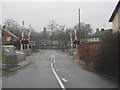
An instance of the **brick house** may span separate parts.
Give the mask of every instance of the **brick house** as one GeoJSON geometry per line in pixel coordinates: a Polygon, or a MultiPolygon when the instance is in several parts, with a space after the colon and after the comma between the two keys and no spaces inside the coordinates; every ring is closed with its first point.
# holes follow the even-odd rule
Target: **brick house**
{"type": "Polygon", "coordinates": [[[8,44],[12,44],[12,41],[16,41],[20,39],[15,35],[9,31],[8,31],[4,29],[2,29],[2,44],[4,45],[8,44]]]}

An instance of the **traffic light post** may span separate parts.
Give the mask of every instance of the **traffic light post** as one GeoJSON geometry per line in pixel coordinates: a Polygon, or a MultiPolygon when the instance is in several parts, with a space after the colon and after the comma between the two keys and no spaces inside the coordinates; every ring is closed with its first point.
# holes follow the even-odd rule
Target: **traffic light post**
{"type": "MultiPolygon", "coordinates": [[[[76,55],[78,57],[79,56],[79,48],[80,48],[81,41],[78,40],[74,40],[73,43],[75,46],[78,46],[76,47],[76,52],[74,52],[74,57],[76,59],[76,55]]],[[[79,57],[80,58],[80,57],[79,57]]],[[[78,59],[78,58],[77,59],[78,59]]]]}
{"type": "Polygon", "coordinates": [[[30,45],[30,40],[31,28],[31,24],[28,30],[28,38],[26,39],[24,39],[24,32],[25,34],[24,29],[24,22],[23,20],[22,32],[22,36],[21,34],[22,39],[20,40],[21,50],[22,52],[26,45],[26,49],[29,49],[30,45]],[[23,49],[23,47],[24,47],[24,48],[23,49]]]}
{"type": "MultiPolygon", "coordinates": [[[[80,40],[78,40],[78,38],[77,38],[77,26],[74,26],[73,30],[74,30],[74,42],[73,39],[72,39],[73,37],[72,37],[72,31],[70,31],[71,51],[74,52],[74,56],[76,56],[78,54],[78,56],[79,56],[80,50],[79,49],[80,49],[80,44],[81,44],[81,41],[80,40]],[[73,46],[75,46],[75,49],[73,50],[73,46]],[[75,50],[76,49],[76,51],[75,50]]],[[[78,10],[79,11],[79,27],[78,27],[78,30],[80,30],[80,9],[78,10]]],[[[80,35],[80,34],[79,34],[80,35]]],[[[79,39],[80,39],[80,38],[79,39]]],[[[80,58],[80,57],[79,57],[80,58]]]]}
{"type": "Polygon", "coordinates": [[[22,36],[21,34],[22,39],[20,40],[21,50],[22,52],[23,50],[23,44],[21,44],[21,41],[24,40],[24,22],[23,20],[22,32],[22,36]]]}
{"type": "Polygon", "coordinates": [[[82,42],[78,40],[74,40],[73,43],[76,47],[77,45],[76,50],[80,51],[79,50],[79,46],[81,43],[82,42]]]}
{"type": "Polygon", "coordinates": [[[22,40],[21,39],[20,44],[26,45],[29,44],[29,41],[27,40],[22,40]]]}
{"type": "Polygon", "coordinates": [[[30,42],[29,41],[24,39],[25,40],[20,40],[20,45],[24,46],[21,48],[24,49],[23,47],[28,46],[26,47],[27,49],[29,44],[30,46],[30,42]]]}

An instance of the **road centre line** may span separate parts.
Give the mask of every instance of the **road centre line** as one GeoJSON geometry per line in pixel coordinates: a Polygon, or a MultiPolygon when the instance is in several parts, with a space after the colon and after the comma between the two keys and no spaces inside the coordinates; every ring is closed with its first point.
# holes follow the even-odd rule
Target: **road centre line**
{"type": "Polygon", "coordinates": [[[56,63],[54,54],[53,53],[53,57],[54,65],[56,63]]]}
{"type": "Polygon", "coordinates": [[[66,83],[67,83],[67,80],[64,78],[61,79],[66,83]]]}
{"type": "MultiPolygon", "coordinates": [[[[60,87],[64,90],[66,90],[62,82],[59,77],[55,71],[53,67],[53,64],[52,59],[54,58],[51,58],[51,68],[57,80],[60,85],[60,87]]],[[[55,56],[53,55],[53,53],[51,57],[55,56]]]]}
{"type": "Polygon", "coordinates": [[[54,65],[56,62],[55,57],[53,53],[51,56],[51,58],[53,59],[54,65]]]}

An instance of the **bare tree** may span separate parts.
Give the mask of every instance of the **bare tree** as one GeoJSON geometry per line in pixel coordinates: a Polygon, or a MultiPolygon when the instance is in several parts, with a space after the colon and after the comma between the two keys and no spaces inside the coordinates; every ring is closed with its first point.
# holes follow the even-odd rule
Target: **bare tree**
{"type": "Polygon", "coordinates": [[[51,31],[51,42],[52,40],[51,44],[52,44],[54,35],[54,31],[57,30],[58,26],[57,22],[56,24],[54,20],[53,20],[48,24],[47,28],[51,31]]]}
{"type": "Polygon", "coordinates": [[[13,33],[20,38],[21,37],[21,33],[20,29],[21,31],[21,26],[15,21],[11,19],[5,19],[7,20],[3,23],[5,24],[7,30],[13,33]]]}
{"type": "Polygon", "coordinates": [[[79,28],[78,29],[79,25],[75,25],[77,26],[77,35],[78,39],[85,39],[90,35],[94,32],[93,31],[90,24],[81,23],[80,25],[80,31],[79,28]]]}
{"type": "Polygon", "coordinates": [[[52,20],[48,25],[47,27],[50,31],[51,29],[51,33],[52,32],[57,29],[58,25],[57,22],[56,24],[54,20],[52,20]]]}

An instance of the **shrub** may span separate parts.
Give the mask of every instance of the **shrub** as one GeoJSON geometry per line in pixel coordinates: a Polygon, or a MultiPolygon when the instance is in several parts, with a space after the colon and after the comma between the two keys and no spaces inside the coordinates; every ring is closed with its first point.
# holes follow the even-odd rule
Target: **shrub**
{"type": "Polygon", "coordinates": [[[96,55],[99,48],[99,44],[97,43],[83,43],[80,47],[80,59],[88,63],[93,62],[96,60],[96,55]]]}
{"type": "Polygon", "coordinates": [[[120,50],[118,43],[120,43],[120,37],[118,37],[120,33],[120,32],[116,32],[116,33],[113,34],[113,33],[110,34],[105,36],[102,38],[100,44],[101,42],[101,45],[99,51],[97,55],[97,59],[95,63],[95,70],[99,71],[100,72],[114,77],[118,77],[118,53],[120,50]]]}

